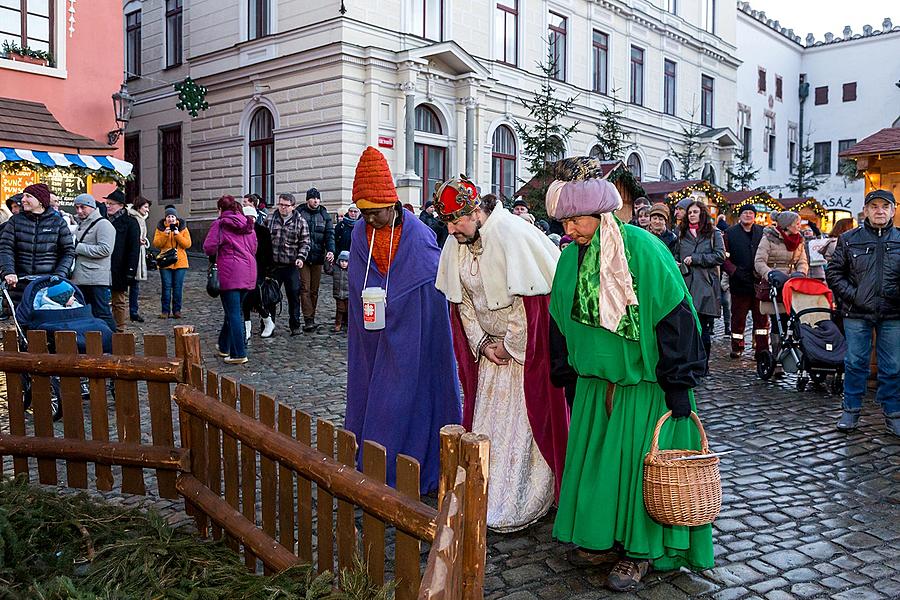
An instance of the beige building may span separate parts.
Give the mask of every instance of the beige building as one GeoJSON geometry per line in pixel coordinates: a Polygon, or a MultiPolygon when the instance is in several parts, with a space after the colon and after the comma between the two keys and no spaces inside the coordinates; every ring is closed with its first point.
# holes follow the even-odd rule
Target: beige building
{"type": "Polygon", "coordinates": [[[127,158],[136,164],[140,181],[133,187],[159,204],[174,203],[196,223],[212,217],[218,196],[256,191],[270,200],[281,191],[302,192],[315,185],[332,210],[350,202],[355,163],[366,145],[378,146],[389,161],[404,201],[418,206],[439,179],[464,171],[483,187],[508,196],[530,176],[512,122],[528,118],[519,99],[541,86],[537,62],[546,59],[549,43],[558,59],[558,94],[578,97],[570,120],[581,123],[567,144],[566,155],[588,154],[593,150],[599,113],[615,91],[635,145],[625,160],[647,182],[677,176],[680,167],[671,152],[681,141],[681,129],[692,117],[705,125],[706,176],[720,180],[738,142],[731,130],[736,102],[735,6],[724,0],[349,0],[192,0],[145,0],[125,3],[126,64],[136,76],[128,85],[137,100],[128,130],[127,158]],[[194,118],[174,108],[178,98],[171,84],[189,75],[208,89],[209,108],[194,118]]]}

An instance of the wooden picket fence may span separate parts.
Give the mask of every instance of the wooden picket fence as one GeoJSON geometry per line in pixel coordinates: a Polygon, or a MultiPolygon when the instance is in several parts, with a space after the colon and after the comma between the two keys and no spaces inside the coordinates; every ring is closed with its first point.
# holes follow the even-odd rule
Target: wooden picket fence
{"type": "Polygon", "coordinates": [[[39,483],[61,486],[57,460],[63,460],[66,487],[112,491],[185,500],[185,510],[194,517],[199,535],[222,540],[243,557],[248,568],[273,573],[299,563],[314,564],[319,572],[352,568],[355,555],[362,555],[371,580],[381,585],[392,570],[398,600],[482,598],[486,547],[486,505],[489,440],[452,425],[441,430],[441,473],[438,511],[422,502],[419,496],[419,464],[410,457],[398,455],[396,489],[385,484],[386,450],[374,442],[364,441],[357,470],[358,445],[354,434],[276,401],[273,397],[202,367],[198,335],[189,327],[175,327],[175,357],[169,357],[166,336],[144,335],[144,356],[136,356],[133,334],[114,334],[112,355],[102,355],[100,334],[88,333],[86,354],[78,354],[74,332],[56,333],[54,354],[49,354],[46,332],[28,331],[28,352],[20,352],[15,331],[4,331],[0,370],[6,373],[9,433],[0,433],[0,456],[12,455],[14,473],[32,478],[35,463],[39,483]],[[51,377],[59,377],[64,437],[55,437],[51,404],[51,377]],[[31,378],[32,417],[25,416],[23,374],[31,378]],[[85,409],[80,379],[88,378],[90,392],[85,409]],[[155,489],[148,489],[145,469],[155,469],[155,489]],[[431,544],[423,573],[421,543],[431,544]],[[150,431],[141,431],[141,415],[149,413],[150,431]],[[107,394],[107,378],[115,391],[111,408],[107,394]],[[139,381],[146,382],[146,403],[139,393],[139,381]],[[387,558],[393,537],[394,560],[387,558]],[[116,422],[111,432],[110,414],[116,422]]]}

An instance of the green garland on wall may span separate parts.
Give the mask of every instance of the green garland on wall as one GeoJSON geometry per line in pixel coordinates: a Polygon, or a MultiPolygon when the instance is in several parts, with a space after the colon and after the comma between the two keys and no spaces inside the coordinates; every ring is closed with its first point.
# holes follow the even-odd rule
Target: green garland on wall
{"type": "Polygon", "coordinates": [[[193,117],[197,117],[199,112],[209,108],[209,104],[205,100],[208,89],[198,84],[188,76],[181,82],[174,83],[174,88],[179,94],[179,101],[175,106],[180,110],[186,111],[193,117]]]}
{"type": "Polygon", "coordinates": [[[119,173],[113,170],[102,168],[98,170],[93,170],[76,166],[57,166],[51,167],[22,160],[24,161],[6,161],[0,162],[0,173],[18,173],[23,169],[27,169],[40,175],[45,175],[53,173],[62,173],[77,176],[89,175],[94,183],[114,183],[118,185],[122,185],[126,182],[134,179],[134,173],[125,178],[119,173]]]}

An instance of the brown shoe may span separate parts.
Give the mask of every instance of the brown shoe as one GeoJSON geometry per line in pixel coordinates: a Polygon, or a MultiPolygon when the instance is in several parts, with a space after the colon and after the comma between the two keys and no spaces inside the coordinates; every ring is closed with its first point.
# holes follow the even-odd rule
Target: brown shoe
{"type": "Polygon", "coordinates": [[[167,313],[160,313],[159,316],[160,319],[167,319],[169,318],[169,314],[167,313]]]}
{"type": "Polygon", "coordinates": [[[172,318],[178,319],[182,318],[181,312],[175,312],[172,314],[172,318]]]}
{"type": "Polygon", "coordinates": [[[650,571],[650,562],[647,560],[639,560],[627,558],[623,558],[614,566],[607,579],[607,587],[612,590],[618,592],[630,591],[636,588],[642,578],[650,571]]]}

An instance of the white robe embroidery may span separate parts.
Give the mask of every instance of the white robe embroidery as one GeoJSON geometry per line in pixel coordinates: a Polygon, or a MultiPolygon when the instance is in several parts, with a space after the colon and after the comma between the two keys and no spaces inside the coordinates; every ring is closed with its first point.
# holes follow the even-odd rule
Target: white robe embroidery
{"type": "MultiPolygon", "coordinates": [[[[516,296],[510,306],[490,311],[478,265],[479,258],[470,251],[460,252],[459,271],[463,289],[462,302],[459,307],[462,322],[473,356],[486,342],[501,341],[513,359],[507,366],[497,366],[481,355],[478,365],[478,380],[472,428],[473,432],[487,434],[491,439],[487,524],[493,530],[507,532],[525,528],[546,514],[552,504],[554,495],[554,478],[534,439],[526,411],[524,387],[524,366],[527,343],[527,324],[525,308],[521,296],[516,296]]],[[[479,250],[477,241],[473,250],[479,250]]]]}

